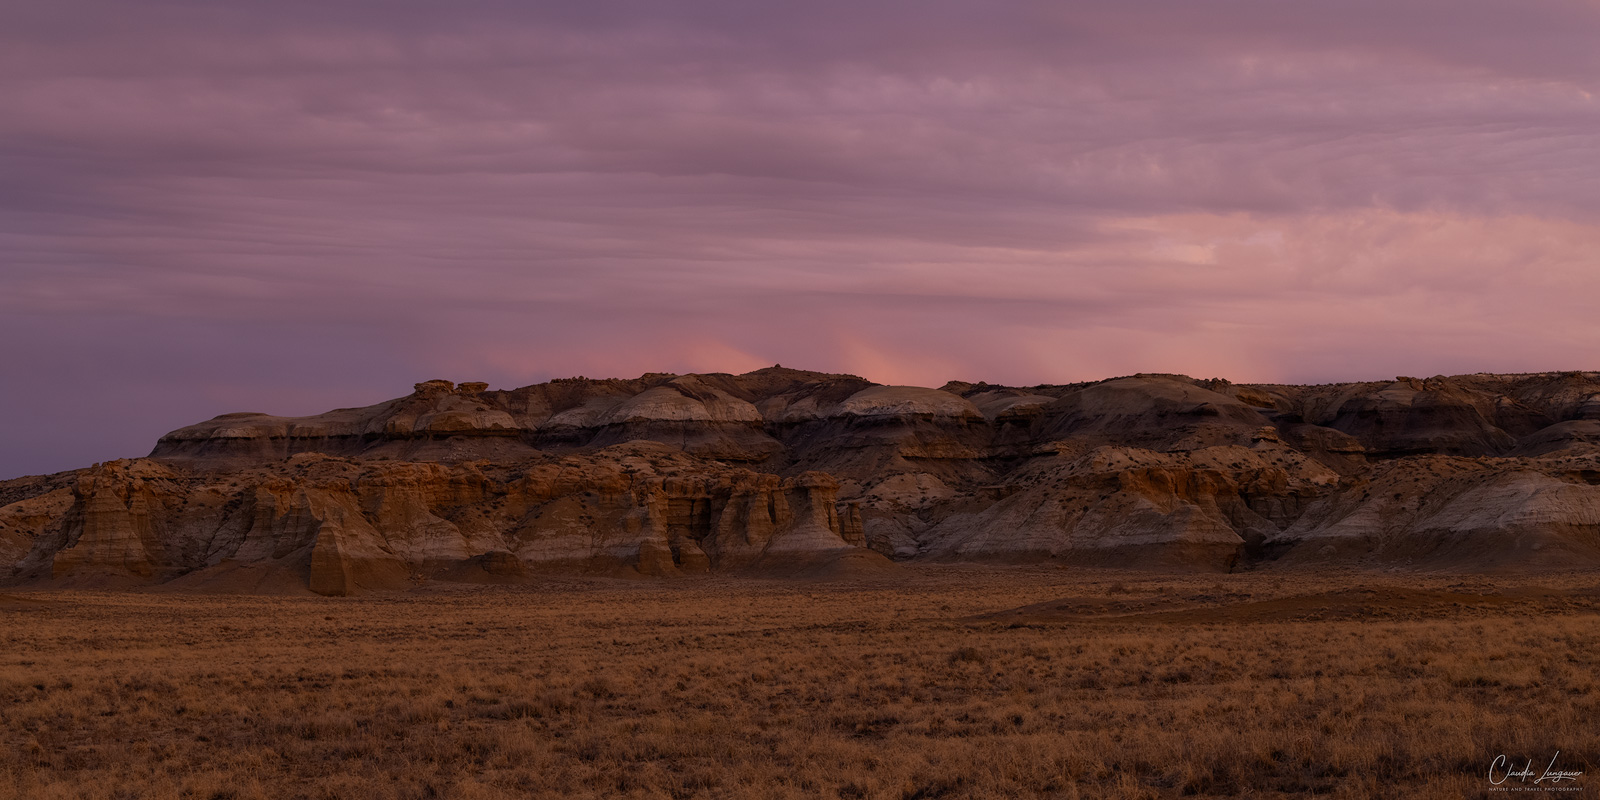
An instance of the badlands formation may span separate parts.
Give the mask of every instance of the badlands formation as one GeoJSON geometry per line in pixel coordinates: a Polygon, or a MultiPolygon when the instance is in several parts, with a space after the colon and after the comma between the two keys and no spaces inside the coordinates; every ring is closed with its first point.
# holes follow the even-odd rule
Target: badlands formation
{"type": "Polygon", "coordinates": [[[937,389],[873,384],[861,378],[772,367],[741,375],[647,375],[631,380],[568,379],[499,392],[479,383],[423,382],[408,397],[296,419],[245,412],[225,415],[164,435],[150,456],[0,483],[0,585],[110,586],[161,583],[194,589],[341,594],[407,588],[429,581],[516,582],[560,572],[663,576],[702,573],[822,575],[894,570],[907,561],[1037,562],[1208,571],[1303,565],[1510,570],[1600,566],[1600,373],[1488,374],[1314,386],[1246,385],[1174,375],[1139,375],[1083,384],[1012,387],[954,382],[937,389]]]}

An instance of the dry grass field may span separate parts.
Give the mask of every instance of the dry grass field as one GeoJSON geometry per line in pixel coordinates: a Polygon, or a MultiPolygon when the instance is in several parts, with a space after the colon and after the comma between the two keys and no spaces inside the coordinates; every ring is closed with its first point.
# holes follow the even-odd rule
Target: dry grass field
{"type": "Polygon", "coordinates": [[[1542,762],[1559,749],[1562,769],[1588,772],[1576,785],[1600,791],[1600,671],[1600,576],[1469,577],[1332,573],[1259,573],[1198,577],[1032,568],[920,567],[893,578],[817,583],[720,579],[639,582],[555,579],[538,587],[440,587],[422,593],[351,599],[66,592],[13,593],[0,599],[0,798],[771,798],[1144,797],[1213,796],[1450,797],[1488,794],[1487,768],[1496,754],[1542,762]]]}

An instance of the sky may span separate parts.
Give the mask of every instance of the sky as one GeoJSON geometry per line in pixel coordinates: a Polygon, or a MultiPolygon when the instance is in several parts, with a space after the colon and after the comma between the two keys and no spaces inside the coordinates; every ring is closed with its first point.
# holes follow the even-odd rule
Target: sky
{"type": "Polygon", "coordinates": [[[504,389],[564,376],[632,377],[648,371],[745,371],[774,363],[925,386],[953,379],[1032,385],[1157,371],[1258,382],[1324,382],[1420,375],[1600,368],[1600,2],[1452,0],[1010,2],[1006,0],[621,1],[210,0],[0,0],[0,479],[147,453],[161,433],[226,411],[303,415],[402,396],[421,379],[483,380],[504,389]]]}

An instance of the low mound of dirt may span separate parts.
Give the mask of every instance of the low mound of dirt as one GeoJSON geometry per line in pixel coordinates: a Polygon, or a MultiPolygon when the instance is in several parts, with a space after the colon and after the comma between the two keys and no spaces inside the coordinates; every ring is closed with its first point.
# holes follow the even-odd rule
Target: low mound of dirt
{"type": "Polygon", "coordinates": [[[271,564],[254,564],[226,561],[219,564],[187,574],[158,586],[160,590],[180,591],[232,595],[308,596],[313,594],[307,586],[305,577],[300,570],[271,564]]]}
{"type": "Polygon", "coordinates": [[[1122,621],[1188,624],[1382,619],[1409,619],[1478,614],[1532,614],[1600,611],[1600,589],[1569,590],[1537,588],[1480,592],[1464,588],[1460,591],[1357,587],[1324,592],[1260,599],[1244,593],[1161,595],[1152,598],[1070,597],[971,617],[968,621],[1010,623],[1020,625],[1122,621]]]}
{"type": "Polygon", "coordinates": [[[767,562],[758,561],[742,574],[754,577],[774,577],[817,580],[830,580],[895,575],[905,571],[903,567],[879,553],[868,549],[852,548],[800,556],[790,555],[767,562]]]}
{"type": "Polygon", "coordinates": [[[48,604],[42,600],[0,594],[0,611],[15,611],[38,610],[45,608],[48,604]]]}

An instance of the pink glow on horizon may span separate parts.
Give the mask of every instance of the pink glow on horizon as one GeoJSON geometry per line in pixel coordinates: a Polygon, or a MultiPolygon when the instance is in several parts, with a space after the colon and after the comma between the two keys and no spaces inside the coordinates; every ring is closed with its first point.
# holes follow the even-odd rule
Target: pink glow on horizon
{"type": "Polygon", "coordinates": [[[832,3],[795,8],[714,2],[464,3],[167,3],[138,10],[100,0],[63,0],[0,12],[0,334],[8,386],[0,411],[17,424],[0,436],[0,478],[144,452],[164,430],[239,408],[297,414],[382,401],[431,376],[515,386],[559,376],[631,377],[647,371],[742,371],[773,363],[934,387],[952,378],[1033,385],[1158,370],[1249,381],[1326,381],[1465,372],[1595,368],[1600,336],[1590,305],[1600,293],[1600,50],[1600,6],[1558,2],[1173,3],[832,3]]]}

